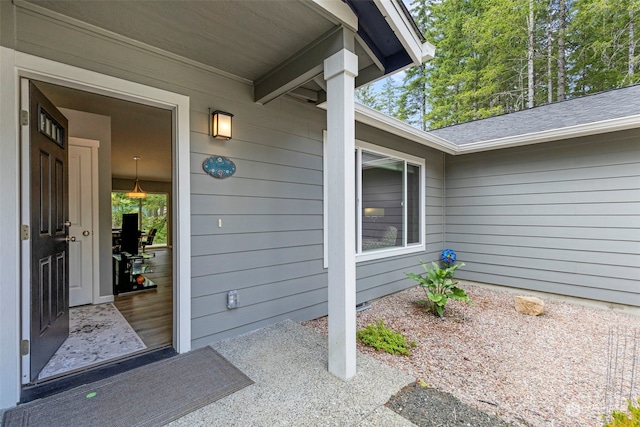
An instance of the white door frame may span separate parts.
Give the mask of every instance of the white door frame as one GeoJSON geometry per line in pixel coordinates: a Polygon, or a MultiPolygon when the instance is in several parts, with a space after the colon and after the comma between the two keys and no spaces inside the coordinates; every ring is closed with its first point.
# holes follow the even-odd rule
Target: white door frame
{"type": "Polygon", "coordinates": [[[0,408],[14,406],[19,399],[21,389],[20,348],[21,291],[23,283],[30,279],[21,275],[21,248],[27,244],[20,241],[19,232],[21,221],[20,203],[21,199],[19,171],[20,159],[20,136],[19,115],[20,77],[34,79],[103,95],[171,110],[173,114],[173,164],[174,260],[174,347],[181,354],[191,349],[190,226],[190,160],[189,97],[27,54],[0,46],[0,92],[2,99],[0,106],[0,139],[3,156],[0,156],[0,188],[5,196],[4,206],[0,211],[0,218],[5,226],[0,228],[0,239],[3,243],[0,265],[4,277],[0,279],[0,291],[3,301],[3,308],[0,312],[0,339],[3,344],[0,351],[0,408]]]}
{"type": "Polygon", "coordinates": [[[90,230],[92,237],[92,295],[91,300],[93,305],[113,301],[113,296],[100,298],[99,241],[100,233],[98,232],[99,228],[99,197],[98,150],[101,143],[97,140],[75,137],[69,137],[69,145],[84,147],[90,148],[91,154],[91,195],[92,217],[92,230],[90,230]]]}

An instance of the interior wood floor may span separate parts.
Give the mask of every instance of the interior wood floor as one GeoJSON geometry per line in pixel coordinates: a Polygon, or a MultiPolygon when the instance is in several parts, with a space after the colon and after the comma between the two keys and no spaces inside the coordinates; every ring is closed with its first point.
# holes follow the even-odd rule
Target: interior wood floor
{"type": "Polygon", "coordinates": [[[115,296],[115,305],[149,349],[159,348],[172,344],[173,334],[173,264],[172,249],[164,248],[157,249],[147,248],[146,253],[155,253],[155,257],[145,260],[145,264],[150,266],[153,272],[143,274],[157,285],[156,289],[120,294],[115,296]]]}

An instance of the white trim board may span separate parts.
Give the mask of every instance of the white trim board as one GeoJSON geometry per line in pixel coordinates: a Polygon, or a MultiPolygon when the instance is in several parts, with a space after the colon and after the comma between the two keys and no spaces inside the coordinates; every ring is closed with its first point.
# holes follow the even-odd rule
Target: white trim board
{"type": "MultiPolygon", "coordinates": [[[[438,150],[447,154],[458,155],[522,146],[612,132],[636,128],[640,128],[640,114],[626,117],[611,119],[537,132],[524,134],[460,145],[451,142],[428,132],[423,131],[394,118],[366,106],[356,103],[356,120],[372,127],[406,139],[438,150]]],[[[318,104],[319,108],[326,108],[325,104],[318,104]]]]}
{"type": "Polygon", "coordinates": [[[0,269],[3,273],[0,279],[0,293],[4,306],[0,313],[0,339],[3,344],[0,349],[0,408],[12,407],[18,402],[21,388],[20,373],[20,297],[21,275],[19,229],[20,221],[19,209],[21,196],[19,174],[20,155],[19,102],[19,81],[21,77],[29,78],[166,109],[173,110],[174,169],[175,173],[173,182],[174,234],[174,257],[175,261],[174,282],[178,284],[174,288],[174,346],[180,354],[191,349],[191,297],[190,278],[191,261],[190,230],[190,162],[189,97],[34,56],[0,46],[0,92],[3,101],[0,105],[0,172],[0,189],[6,200],[6,208],[0,209],[0,219],[6,226],[0,228],[1,248],[0,269]]]}
{"type": "Polygon", "coordinates": [[[14,61],[15,51],[0,46],[0,94],[2,101],[0,105],[0,192],[4,195],[3,206],[0,210],[0,221],[3,225],[0,229],[0,283],[0,293],[2,300],[2,307],[0,314],[0,366],[0,408],[14,406],[19,399],[20,383],[20,361],[19,354],[20,332],[20,257],[19,230],[20,219],[19,212],[19,164],[20,154],[18,140],[18,83],[14,71],[14,61]]]}

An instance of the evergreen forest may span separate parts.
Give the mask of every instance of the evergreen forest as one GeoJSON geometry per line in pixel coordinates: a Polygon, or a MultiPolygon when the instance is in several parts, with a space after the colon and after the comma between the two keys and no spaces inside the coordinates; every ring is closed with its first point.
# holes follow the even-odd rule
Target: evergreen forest
{"type": "Polygon", "coordinates": [[[427,40],[437,48],[434,59],[376,84],[362,87],[356,91],[356,101],[424,130],[428,130],[517,111],[528,108],[640,83],[640,0],[415,0],[409,5],[414,19],[427,40]]]}

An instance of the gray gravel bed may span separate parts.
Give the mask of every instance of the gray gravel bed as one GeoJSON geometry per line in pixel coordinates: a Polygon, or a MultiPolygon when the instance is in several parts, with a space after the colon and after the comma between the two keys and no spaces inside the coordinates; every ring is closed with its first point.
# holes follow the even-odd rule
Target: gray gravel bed
{"type": "Polygon", "coordinates": [[[401,415],[419,427],[514,427],[527,426],[527,422],[515,423],[509,423],[497,417],[488,414],[462,402],[451,394],[439,391],[433,388],[412,383],[401,390],[386,403],[386,407],[401,415]]]}

